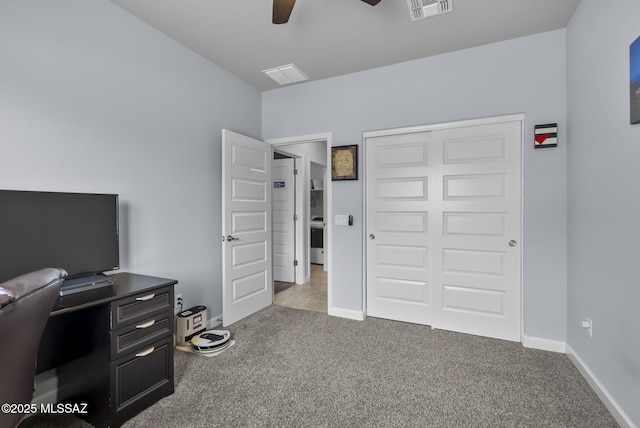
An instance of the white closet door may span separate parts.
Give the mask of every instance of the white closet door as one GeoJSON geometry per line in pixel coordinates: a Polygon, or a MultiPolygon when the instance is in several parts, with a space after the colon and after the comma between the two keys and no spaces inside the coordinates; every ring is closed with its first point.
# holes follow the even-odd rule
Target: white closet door
{"type": "Polygon", "coordinates": [[[442,268],[434,270],[432,293],[434,304],[433,327],[478,335],[516,341],[520,341],[521,323],[521,121],[464,127],[435,131],[432,135],[432,144],[438,149],[440,192],[433,215],[440,220],[434,225],[432,245],[439,250],[434,251],[434,264],[442,268]]]}
{"type": "Polygon", "coordinates": [[[366,139],[367,214],[367,315],[428,325],[431,319],[429,296],[430,257],[428,219],[431,208],[428,187],[429,155],[429,132],[376,137],[366,139]]]}
{"type": "Polygon", "coordinates": [[[521,120],[484,124],[475,123],[436,127],[419,132],[414,129],[393,135],[371,136],[366,138],[367,276],[367,315],[429,325],[438,328],[509,340],[520,340],[521,322],[521,120]]]}

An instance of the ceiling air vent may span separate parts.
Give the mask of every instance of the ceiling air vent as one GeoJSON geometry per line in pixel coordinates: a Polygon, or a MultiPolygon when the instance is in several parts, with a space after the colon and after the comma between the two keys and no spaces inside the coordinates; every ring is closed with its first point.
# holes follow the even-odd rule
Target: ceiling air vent
{"type": "Polygon", "coordinates": [[[412,21],[421,20],[433,16],[447,13],[452,11],[452,0],[407,0],[411,16],[412,21]]]}
{"type": "Polygon", "coordinates": [[[284,85],[292,83],[296,83],[302,81],[309,80],[308,76],[294,64],[288,64],[286,65],[264,70],[262,70],[266,75],[274,80],[281,85],[284,85]]]}

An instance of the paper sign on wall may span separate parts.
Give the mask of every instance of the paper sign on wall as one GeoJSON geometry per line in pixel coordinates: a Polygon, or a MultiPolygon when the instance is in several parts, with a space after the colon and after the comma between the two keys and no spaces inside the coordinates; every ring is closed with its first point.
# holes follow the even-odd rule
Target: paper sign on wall
{"type": "Polygon", "coordinates": [[[285,185],[286,182],[284,181],[274,181],[273,186],[275,188],[283,188],[287,187],[285,185]]]}
{"type": "Polygon", "coordinates": [[[551,124],[547,124],[535,125],[534,136],[534,147],[536,148],[557,147],[557,126],[556,122],[551,124]]]}

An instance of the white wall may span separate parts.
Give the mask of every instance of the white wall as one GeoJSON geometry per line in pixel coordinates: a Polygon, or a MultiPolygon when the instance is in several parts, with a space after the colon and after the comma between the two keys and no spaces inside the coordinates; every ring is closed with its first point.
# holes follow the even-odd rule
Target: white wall
{"type": "Polygon", "coordinates": [[[583,0],[567,28],[567,64],[569,133],[568,150],[569,221],[568,236],[569,255],[568,318],[568,343],[636,426],[640,426],[640,284],[637,271],[640,231],[640,200],[638,188],[640,181],[640,125],[629,125],[629,46],[640,34],[640,3],[636,0],[613,0],[603,9],[602,3],[594,0],[583,0]],[[579,323],[588,316],[593,322],[593,337],[589,338],[579,323]]]}
{"type": "MultiPolygon", "coordinates": [[[[364,131],[419,125],[517,113],[526,114],[524,150],[524,304],[525,335],[564,342],[566,330],[566,132],[565,31],[551,32],[339,77],[263,92],[262,138],[281,138],[332,131],[334,145],[361,144],[364,131]],[[559,148],[533,150],[533,128],[536,123],[559,123],[559,148]]],[[[333,214],[353,214],[356,226],[336,228],[333,237],[333,305],[340,309],[359,311],[363,310],[363,180],[336,183],[333,187],[333,214]]]]}
{"type": "Polygon", "coordinates": [[[158,32],[108,1],[100,0],[3,0],[0,4],[0,188],[11,189],[119,193],[121,203],[121,266],[123,270],[178,279],[177,292],[182,293],[186,305],[205,304],[210,308],[210,315],[221,315],[221,228],[220,207],[221,129],[225,127],[256,137],[260,136],[260,92],[158,32]]]}

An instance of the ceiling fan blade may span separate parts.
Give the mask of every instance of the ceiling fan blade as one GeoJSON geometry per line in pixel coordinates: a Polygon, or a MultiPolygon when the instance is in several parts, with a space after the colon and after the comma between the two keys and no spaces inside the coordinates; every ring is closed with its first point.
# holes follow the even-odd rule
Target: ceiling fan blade
{"type": "Polygon", "coordinates": [[[378,4],[382,0],[361,0],[368,4],[372,6],[374,6],[378,4]]]}
{"type": "Polygon", "coordinates": [[[295,3],[295,0],[273,0],[273,11],[272,20],[273,24],[280,24],[287,23],[288,21],[295,3]]]}

